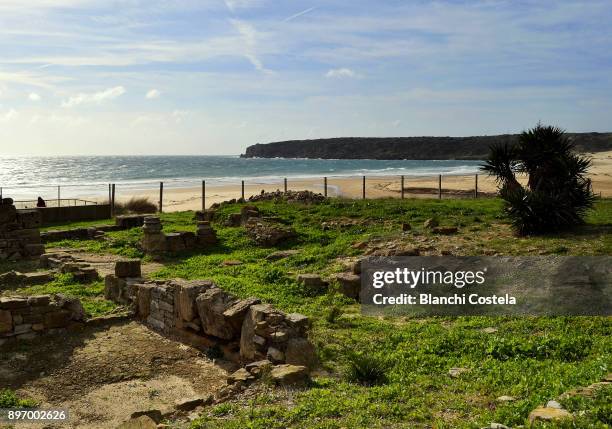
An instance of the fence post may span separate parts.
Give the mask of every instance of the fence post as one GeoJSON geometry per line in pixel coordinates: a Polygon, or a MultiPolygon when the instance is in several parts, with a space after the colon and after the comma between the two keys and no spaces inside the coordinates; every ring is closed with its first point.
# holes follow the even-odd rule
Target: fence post
{"type": "Polygon", "coordinates": [[[206,193],[205,184],[205,180],[202,180],[202,210],[203,212],[206,208],[206,193]]]}
{"type": "Polygon", "coordinates": [[[109,206],[111,202],[111,185],[109,182],[108,187],[108,196],[109,206]]]}
{"type": "Polygon", "coordinates": [[[245,200],[245,183],[243,179],[241,182],[241,196],[242,200],[245,200]]]}
{"type": "Polygon", "coordinates": [[[0,187],[0,201],[3,197],[3,189],[4,188],[0,187]]]}
{"type": "Polygon", "coordinates": [[[284,178],[284,193],[286,194],[288,190],[287,182],[287,178],[284,178]]]}
{"type": "Polygon", "coordinates": [[[163,211],[163,182],[160,182],[159,199],[159,212],[162,213],[163,211]]]}
{"type": "Polygon", "coordinates": [[[366,177],[365,174],[362,178],[362,199],[366,200],[366,177]]]}
{"type": "Polygon", "coordinates": [[[325,175],[324,180],[324,196],[327,197],[328,195],[328,193],[327,178],[325,175]]]}
{"type": "Polygon", "coordinates": [[[474,198],[477,199],[478,197],[478,174],[475,174],[475,181],[474,198]]]}
{"type": "Polygon", "coordinates": [[[57,196],[58,208],[61,207],[61,198],[60,187],[58,184],[57,191],[57,196]]]}
{"type": "Polygon", "coordinates": [[[438,181],[438,199],[441,199],[442,197],[442,176],[443,175],[439,174],[438,181]]]}
{"type": "Polygon", "coordinates": [[[404,199],[405,196],[404,185],[405,180],[404,175],[401,175],[401,199],[404,199]]]}
{"type": "Polygon", "coordinates": [[[111,208],[111,217],[114,217],[115,215],[115,184],[112,184],[111,189],[111,202],[110,200],[111,208]]]}

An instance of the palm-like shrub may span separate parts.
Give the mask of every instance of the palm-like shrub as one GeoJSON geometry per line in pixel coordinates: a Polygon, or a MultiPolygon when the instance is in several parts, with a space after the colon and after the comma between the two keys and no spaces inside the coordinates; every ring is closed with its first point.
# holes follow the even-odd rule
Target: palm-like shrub
{"type": "Polygon", "coordinates": [[[590,159],[573,153],[573,144],[561,128],[538,124],[535,128],[523,132],[520,136],[517,144],[493,146],[488,159],[482,169],[496,178],[500,186],[500,195],[506,202],[505,208],[517,232],[521,235],[542,233],[567,229],[582,223],[587,210],[591,208],[595,200],[586,173],[591,164],[590,159]],[[527,187],[522,186],[517,179],[517,174],[526,174],[528,178],[527,187]]]}

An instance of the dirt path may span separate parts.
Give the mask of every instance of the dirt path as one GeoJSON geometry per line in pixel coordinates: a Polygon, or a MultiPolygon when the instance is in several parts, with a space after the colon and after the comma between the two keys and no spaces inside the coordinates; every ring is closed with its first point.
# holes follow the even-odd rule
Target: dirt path
{"type": "Polygon", "coordinates": [[[0,385],[15,389],[22,395],[38,400],[43,408],[51,407],[68,409],[70,413],[70,424],[61,427],[96,428],[113,428],[127,420],[133,412],[151,409],[165,410],[171,408],[177,400],[196,397],[205,397],[225,385],[227,370],[235,369],[229,364],[225,365],[214,363],[195,349],[167,339],[151,331],[137,322],[127,321],[108,326],[74,326],[67,332],[46,336],[34,342],[20,342],[4,346],[0,354],[0,385]]]}

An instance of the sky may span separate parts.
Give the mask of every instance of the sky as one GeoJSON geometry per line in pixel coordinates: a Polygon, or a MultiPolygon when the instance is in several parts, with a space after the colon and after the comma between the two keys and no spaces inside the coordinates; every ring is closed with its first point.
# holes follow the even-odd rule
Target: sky
{"type": "Polygon", "coordinates": [[[560,126],[572,132],[612,131],[612,0],[435,0],[0,0],[0,155],[240,154],[250,144],[282,140],[354,136],[455,136],[515,133],[541,122],[560,126]]]}

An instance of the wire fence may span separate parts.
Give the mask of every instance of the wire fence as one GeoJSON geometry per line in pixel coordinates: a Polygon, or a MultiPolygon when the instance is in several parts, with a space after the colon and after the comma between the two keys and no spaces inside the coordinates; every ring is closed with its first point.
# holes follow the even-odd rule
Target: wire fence
{"type": "Polygon", "coordinates": [[[361,199],[390,198],[431,198],[444,199],[489,198],[497,195],[497,184],[490,176],[479,174],[466,174],[444,175],[440,174],[428,176],[330,176],[303,178],[278,178],[278,180],[265,183],[254,178],[236,183],[220,183],[214,179],[188,182],[163,181],[134,184],[75,185],[11,187],[0,187],[0,197],[14,197],[17,208],[33,208],[39,204],[38,197],[42,198],[46,207],[67,207],[110,203],[112,212],[118,203],[124,203],[133,198],[144,198],[153,203],[159,211],[202,210],[209,207],[214,203],[234,199],[245,199],[263,192],[283,192],[309,190],[330,197],[337,197],[361,199]],[[15,198],[26,193],[37,198],[15,198]]]}

